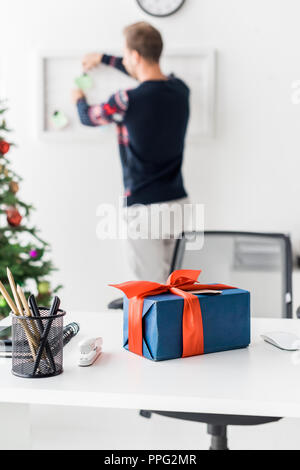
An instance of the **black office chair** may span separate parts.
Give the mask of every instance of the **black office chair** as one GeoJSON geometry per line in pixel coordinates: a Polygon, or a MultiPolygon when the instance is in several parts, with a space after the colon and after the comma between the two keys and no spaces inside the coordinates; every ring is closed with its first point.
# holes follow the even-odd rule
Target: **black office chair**
{"type": "MultiPolygon", "coordinates": [[[[292,255],[291,242],[289,236],[281,234],[238,232],[226,232],[210,231],[204,233],[204,244],[202,248],[203,234],[194,232],[185,233],[181,239],[177,241],[171,271],[178,269],[202,269],[203,271],[199,279],[202,283],[217,282],[238,286],[251,292],[251,308],[254,316],[260,316],[292,318],[292,255]],[[270,286],[271,296],[267,291],[270,286]]],[[[211,436],[211,450],[228,450],[227,437],[227,425],[259,425],[279,421],[281,417],[267,417],[189,413],[141,410],[140,415],[146,418],[151,418],[152,413],[172,418],[206,423],[208,432],[211,436]]]]}

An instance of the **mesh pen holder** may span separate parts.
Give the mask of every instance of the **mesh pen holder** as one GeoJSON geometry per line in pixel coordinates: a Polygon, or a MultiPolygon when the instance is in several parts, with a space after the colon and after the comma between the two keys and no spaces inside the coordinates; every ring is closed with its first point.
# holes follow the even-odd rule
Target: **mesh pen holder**
{"type": "Polygon", "coordinates": [[[59,309],[55,316],[49,316],[49,308],[39,307],[40,317],[29,316],[17,316],[12,313],[12,373],[18,377],[27,378],[39,378],[52,377],[63,373],[63,317],[67,313],[59,309]]]}

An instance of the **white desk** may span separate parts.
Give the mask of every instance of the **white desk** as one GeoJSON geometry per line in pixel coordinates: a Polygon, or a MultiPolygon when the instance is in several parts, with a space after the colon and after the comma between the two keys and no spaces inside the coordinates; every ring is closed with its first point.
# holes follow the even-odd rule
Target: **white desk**
{"type": "Polygon", "coordinates": [[[248,349],[238,350],[156,363],[127,352],[122,347],[122,313],[114,313],[77,314],[69,315],[68,321],[77,320],[81,325],[81,333],[65,348],[64,373],[60,376],[48,379],[22,379],[13,376],[10,371],[11,365],[10,360],[0,360],[0,404],[28,405],[35,404],[89,407],[139,409],[272,416],[300,417],[300,366],[295,366],[291,360],[291,353],[279,350],[261,340],[259,334],[271,330],[284,330],[294,332],[300,335],[300,320],[275,320],[253,319],[252,344],[248,349]],[[104,339],[104,353],[95,365],[89,368],[78,368],[77,363],[77,343],[83,335],[101,334],[104,339]]]}

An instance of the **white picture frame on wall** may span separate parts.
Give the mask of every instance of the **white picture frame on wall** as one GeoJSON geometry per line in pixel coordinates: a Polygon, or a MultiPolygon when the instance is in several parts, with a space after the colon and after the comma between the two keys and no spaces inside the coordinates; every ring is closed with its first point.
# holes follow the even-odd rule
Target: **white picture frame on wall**
{"type": "MultiPolygon", "coordinates": [[[[81,60],[85,52],[81,51],[39,51],[37,55],[37,97],[36,134],[39,139],[82,141],[81,140],[99,141],[111,135],[114,126],[103,126],[103,128],[89,128],[81,125],[78,118],[76,108],[71,102],[71,90],[76,87],[74,79],[82,73],[81,60]],[[55,130],[51,125],[50,117],[55,110],[63,111],[67,115],[70,125],[61,130],[55,130]]],[[[162,68],[165,74],[173,73],[187,83],[191,90],[191,117],[188,132],[186,139],[195,140],[212,139],[215,134],[215,105],[216,77],[216,51],[212,48],[192,50],[185,49],[169,51],[162,57],[162,68]]],[[[138,82],[115,69],[102,65],[90,72],[95,86],[87,94],[88,101],[92,104],[103,102],[108,99],[111,94],[123,88],[127,89],[138,86],[138,82]]],[[[111,54],[118,55],[115,50],[111,54]]]]}

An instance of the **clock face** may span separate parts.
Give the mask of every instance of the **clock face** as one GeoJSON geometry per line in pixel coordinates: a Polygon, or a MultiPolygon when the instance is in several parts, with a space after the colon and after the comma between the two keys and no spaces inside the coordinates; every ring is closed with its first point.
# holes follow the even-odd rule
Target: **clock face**
{"type": "Polygon", "coordinates": [[[147,13],[153,16],[163,17],[168,16],[174,13],[181,8],[185,1],[186,0],[137,0],[137,2],[142,9],[147,13]]]}

